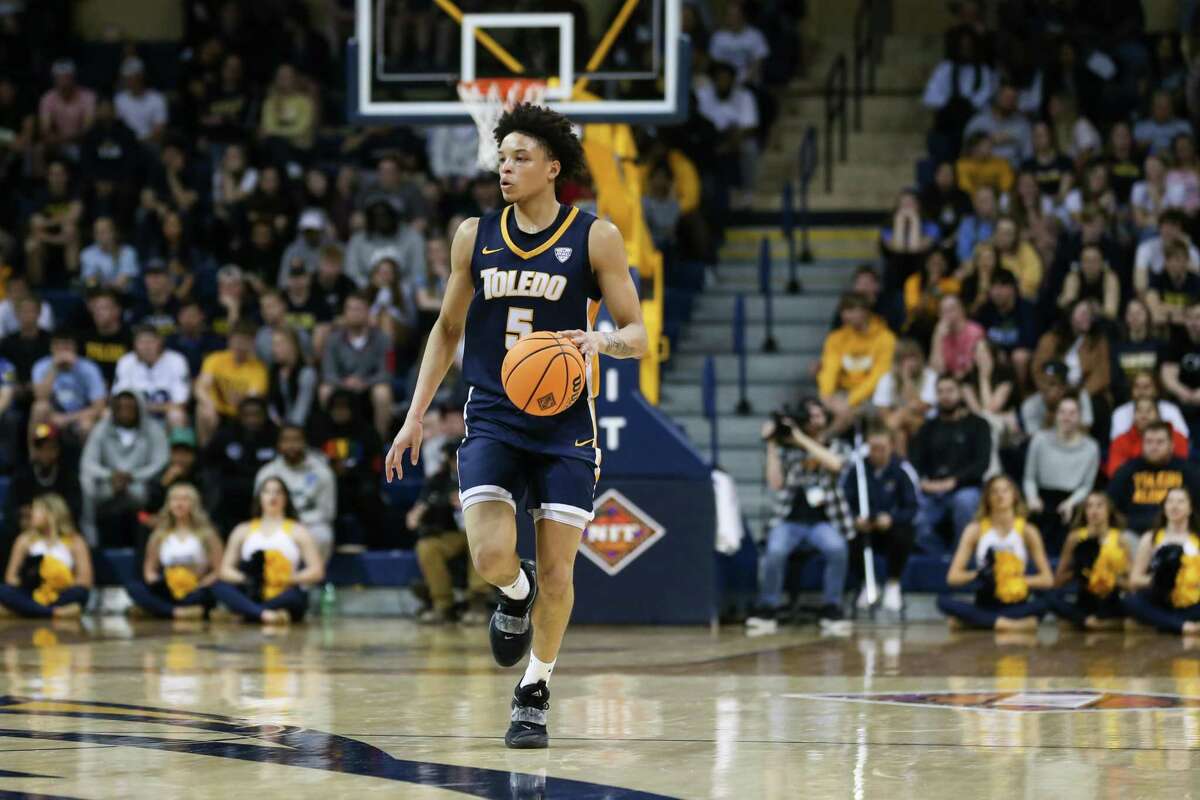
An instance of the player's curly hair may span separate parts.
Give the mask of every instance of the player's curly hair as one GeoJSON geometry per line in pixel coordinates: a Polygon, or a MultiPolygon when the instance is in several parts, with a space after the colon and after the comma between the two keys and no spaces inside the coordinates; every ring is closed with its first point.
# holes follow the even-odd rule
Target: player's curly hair
{"type": "Polygon", "coordinates": [[[561,168],[556,183],[586,177],[587,171],[585,155],[580,140],[574,133],[567,117],[546,107],[525,103],[516,106],[501,116],[493,132],[498,146],[509,133],[516,131],[526,134],[538,140],[545,148],[550,158],[559,161],[561,168]]]}

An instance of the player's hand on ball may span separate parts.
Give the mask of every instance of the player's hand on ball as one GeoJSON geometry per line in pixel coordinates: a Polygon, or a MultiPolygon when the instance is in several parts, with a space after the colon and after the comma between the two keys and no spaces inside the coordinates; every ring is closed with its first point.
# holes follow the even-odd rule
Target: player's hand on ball
{"type": "Polygon", "coordinates": [[[397,480],[403,478],[402,460],[406,450],[410,450],[410,463],[415,466],[418,460],[423,434],[423,427],[421,421],[416,419],[406,419],[400,430],[395,437],[385,459],[385,479],[390,483],[394,476],[397,480]]]}
{"type": "Polygon", "coordinates": [[[601,354],[604,343],[603,335],[597,331],[565,330],[558,332],[572,341],[580,351],[585,359],[591,356],[601,354]]]}

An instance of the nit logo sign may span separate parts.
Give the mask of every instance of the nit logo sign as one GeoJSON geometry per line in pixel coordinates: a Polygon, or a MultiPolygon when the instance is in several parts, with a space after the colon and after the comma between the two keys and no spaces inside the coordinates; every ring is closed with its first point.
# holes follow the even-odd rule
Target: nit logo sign
{"type": "Polygon", "coordinates": [[[665,529],[647,513],[643,511],[617,490],[609,488],[594,501],[594,518],[585,532],[581,544],[582,553],[609,576],[614,576],[647,550],[666,533],[665,529]]]}

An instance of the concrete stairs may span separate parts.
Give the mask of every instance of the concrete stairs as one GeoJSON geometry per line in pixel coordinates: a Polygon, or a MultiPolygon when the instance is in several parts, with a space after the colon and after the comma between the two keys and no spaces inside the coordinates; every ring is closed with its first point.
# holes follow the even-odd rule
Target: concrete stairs
{"type": "Polygon", "coordinates": [[[705,357],[714,356],[717,384],[719,464],[736,480],[743,511],[754,526],[768,518],[771,498],[764,482],[764,448],[760,439],[761,428],[770,411],[808,391],[815,391],[810,369],[818,359],[840,294],[849,286],[855,266],[876,255],[876,232],[872,229],[819,229],[811,232],[816,263],[799,265],[798,275],[805,291],[796,295],[787,294],[786,244],[776,230],[746,229],[731,230],[712,283],[696,299],[691,320],[675,342],[662,387],[661,409],[682,427],[701,454],[710,454],[710,425],[703,413],[701,378],[705,357]],[[763,236],[772,243],[774,335],[778,345],[778,352],[762,353],[765,330],[765,299],[759,291],[757,254],[763,236]],[[737,358],[733,345],[733,307],[738,293],[745,297],[747,360],[747,397],[753,410],[743,417],[734,412],[739,399],[737,358]]]}

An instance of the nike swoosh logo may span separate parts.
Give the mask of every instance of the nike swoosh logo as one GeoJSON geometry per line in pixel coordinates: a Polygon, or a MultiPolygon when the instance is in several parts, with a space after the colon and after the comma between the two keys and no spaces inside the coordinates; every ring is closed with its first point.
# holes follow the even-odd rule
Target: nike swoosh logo
{"type": "Polygon", "coordinates": [[[581,447],[589,445],[594,442],[594,437],[581,441],[576,440],[575,445],[577,447],[581,447]]]}
{"type": "Polygon", "coordinates": [[[501,252],[504,248],[489,249],[485,247],[481,250],[482,255],[489,255],[501,252]]]}

